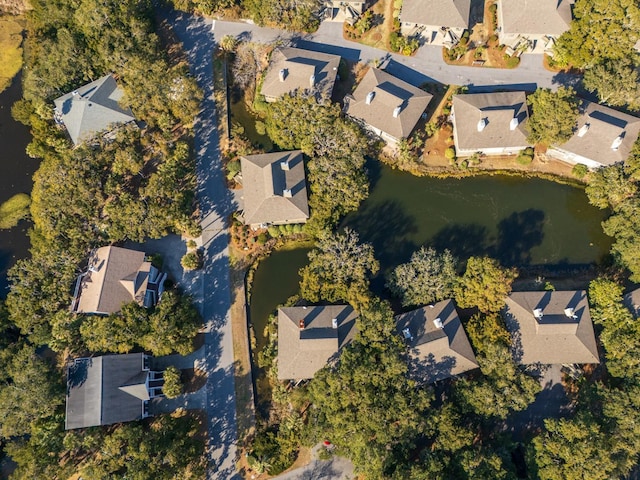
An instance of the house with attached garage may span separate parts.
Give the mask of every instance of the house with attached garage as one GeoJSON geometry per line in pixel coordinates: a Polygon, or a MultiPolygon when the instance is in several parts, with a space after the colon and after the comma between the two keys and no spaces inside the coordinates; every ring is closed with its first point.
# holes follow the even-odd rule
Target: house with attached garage
{"type": "Polygon", "coordinates": [[[113,76],[109,74],[104,76],[97,80],[81,87],[54,100],[55,108],[54,117],[57,122],[64,125],[72,141],[76,146],[81,143],[94,137],[98,132],[111,131],[114,126],[134,123],[135,119],[130,108],[120,105],[124,91],[118,87],[113,76]]]}
{"type": "Polygon", "coordinates": [[[413,377],[422,382],[431,383],[457,375],[478,368],[476,359],[459,317],[453,300],[446,300],[396,316],[396,328],[398,332],[404,339],[409,350],[410,364],[410,372],[413,377]]]}
{"type": "Polygon", "coordinates": [[[626,160],[640,132],[640,118],[618,111],[600,104],[583,100],[579,108],[580,113],[577,120],[577,125],[571,138],[566,142],[560,145],[553,145],[547,150],[547,155],[572,164],[583,164],[591,168],[596,168],[611,165],[626,160]]]}
{"type": "Polygon", "coordinates": [[[319,101],[331,98],[338,72],[340,61],[340,56],[295,48],[288,47],[275,49],[272,53],[269,67],[264,77],[260,92],[267,102],[274,102],[286,94],[293,94],[297,92],[305,92],[316,96],[319,101]]]}
{"type": "Polygon", "coordinates": [[[456,152],[458,156],[470,156],[477,152],[487,155],[507,155],[516,154],[530,145],[527,139],[526,123],[528,119],[528,111],[525,92],[503,92],[496,93],[459,94],[453,96],[451,114],[456,152]]]}
{"type": "Polygon", "coordinates": [[[283,307],[278,310],[278,349],[277,364],[279,380],[301,380],[313,378],[314,374],[330,362],[335,361],[344,347],[352,340],[356,333],[356,315],[352,307],[347,305],[335,305],[331,306],[317,306],[283,307]]]}
{"type": "Polygon", "coordinates": [[[403,0],[400,14],[401,30],[402,35],[406,37],[420,35],[427,44],[444,46],[450,48],[458,43],[463,33],[470,25],[470,18],[471,0],[403,0]]]}
{"type": "Polygon", "coordinates": [[[354,92],[344,97],[344,113],[361,124],[370,131],[379,136],[388,143],[395,144],[409,136],[412,132],[432,99],[432,95],[389,74],[382,70],[375,68],[370,68],[354,92]]]}

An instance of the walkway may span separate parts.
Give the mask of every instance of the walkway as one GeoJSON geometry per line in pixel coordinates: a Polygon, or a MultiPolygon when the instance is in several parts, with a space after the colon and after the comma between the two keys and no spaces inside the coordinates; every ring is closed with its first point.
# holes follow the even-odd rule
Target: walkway
{"type": "Polygon", "coordinates": [[[340,55],[345,59],[367,63],[382,59],[387,62],[386,70],[408,82],[417,85],[427,82],[437,82],[445,84],[468,85],[471,91],[483,91],[501,89],[518,89],[533,90],[538,87],[556,88],[561,85],[576,85],[580,77],[561,73],[549,72],[542,66],[542,55],[524,54],[520,65],[514,69],[502,69],[450,66],[442,60],[442,47],[427,45],[421,47],[415,56],[409,57],[398,54],[394,54],[344,39],[342,33],[342,24],[334,22],[323,22],[317,32],[303,35],[270,28],[259,27],[248,23],[223,21],[214,21],[212,28],[215,37],[219,39],[226,35],[233,35],[243,39],[264,43],[280,40],[302,48],[340,55]]]}
{"type": "Polygon", "coordinates": [[[315,446],[312,451],[313,460],[307,465],[275,477],[278,480],[349,480],[355,478],[354,469],[354,465],[347,458],[336,456],[331,457],[329,460],[318,460],[318,451],[323,448],[321,444],[315,446]]]}

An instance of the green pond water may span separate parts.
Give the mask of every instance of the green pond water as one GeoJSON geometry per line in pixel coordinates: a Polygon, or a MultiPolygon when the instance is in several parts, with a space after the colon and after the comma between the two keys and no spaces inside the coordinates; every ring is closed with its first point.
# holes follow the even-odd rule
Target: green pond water
{"type": "MultiPolygon", "coordinates": [[[[485,176],[456,179],[421,178],[372,164],[373,186],[369,197],[357,212],[348,216],[342,224],[358,231],[362,240],[373,244],[383,272],[405,261],[420,245],[430,245],[439,250],[447,248],[461,259],[486,254],[496,258],[504,265],[524,266],[539,265],[579,265],[596,263],[610,250],[611,240],[602,232],[601,223],[607,214],[589,205],[586,195],[582,189],[540,179],[528,179],[506,176],[485,176]]],[[[276,252],[261,263],[256,272],[252,288],[250,311],[260,349],[264,341],[262,336],[267,317],[281,303],[298,291],[298,270],[306,264],[308,248],[276,252]]]]}

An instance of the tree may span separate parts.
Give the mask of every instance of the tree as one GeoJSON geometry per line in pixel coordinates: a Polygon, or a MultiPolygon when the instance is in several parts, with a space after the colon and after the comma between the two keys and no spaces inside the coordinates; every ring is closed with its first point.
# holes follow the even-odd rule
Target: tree
{"type": "Polygon", "coordinates": [[[413,253],[409,262],[396,267],[389,276],[387,286],[393,294],[401,298],[403,306],[418,306],[442,300],[450,297],[453,292],[453,287],[457,281],[456,270],[456,261],[452,254],[446,249],[441,255],[432,248],[421,247],[418,251],[413,253]]]}
{"type": "Polygon", "coordinates": [[[468,260],[465,273],[454,288],[454,296],[458,305],[463,308],[471,308],[476,307],[482,312],[497,312],[503,307],[506,297],[510,293],[513,280],[518,276],[515,268],[502,268],[496,260],[486,257],[472,257],[468,260]]]}
{"type": "Polygon", "coordinates": [[[238,44],[238,40],[235,36],[231,35],[224,35],[220,41],[220,48],[227,54],[233,53],[236,48],[238,44]]]}
{"type": "Polygon", "coordinates": [[[588,185],[585,189],[590,203],[595,206],[602,209],[609,208],[615,210],[624,202],[636,196],[638,189],[636,183],[629,180],[627,173],[625,171],[625,166],[621,164],[615,164],[610,166],[597,169],[592,175],[588,185]]]}
{"type": "Polygon", "coordinates": [[[196,270],[201,268],[202,262],[200,255],[198,251],[193,251],[187,253],[182,257],[180,262],[183,269],[188,271],[192,270],[196,270]]]}
{"type": "Polygon", "coordinates": [[[163,378],[164,382],[162,389],[163,393],[167,398],[172,399],[177,397],[182,394],[183,389],[183,385],[181,379],[181,371],[174,366],[170,366],[165,369],[163,374],[163,378]]]}
{"type": "Polygon", "coordinates": [[[591,92],[597,92],[600,102],[615,106],[622,106],[627,105],[632,109],[637,110],[640,106],[640,90],[638,72],[636,68],[628,58],[609,60],[597,64],[585,70],[583,81],[584,87],[591,92]]]}
{"type": "Polygon", "coordinates": [[[376,274],[379,268],[379,264],[374,255],[373,247],[368,243],[360,244],[358,233],[348,228],[342,233],[332,234],[326,233],[321,236],[315,249],[309,252],[309,264],[299,271],[302,278],[300,286],[302,297],[313,302],[323,300],[334,302],[344,300],[358,304],[368,297],[369,277],[376,274]]]}
{"type": "Polygon", "coordinates": [[[549,89],[537,89],[533,94],[529,95],[527,101],[532,110],[528,123],[529,134],[528,141],[534,143],[554,144],[566,142],[572,135],[575,128],[578,115],[578,102],[574,90],[570,87],[560,87],[555,93],[549,89]]]}

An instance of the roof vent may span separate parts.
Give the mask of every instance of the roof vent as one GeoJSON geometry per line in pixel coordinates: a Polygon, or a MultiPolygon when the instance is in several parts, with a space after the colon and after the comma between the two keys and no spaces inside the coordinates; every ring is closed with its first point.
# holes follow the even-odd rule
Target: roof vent
{"type": "Polygon", "coordinates": [[[372,101],[375,95],[375,92],[372,91],[368,93],[366,97],[365,102],[367,105],[371,104],[372,101]]]}
{"type": "Polygon", "coordinates": [[[585,123],[579,130],[577,134],[578,137],[582,137],[588,132],[590,125],[591,124],[585,123]]]}
{"type": "Polygon", "coordinates": [[[305,328],[305,320],[303,319],[302,318],[299,322],[299,328],[300,330],[304,330],[305,328]]]}
{"type": "Polygon", "coordinates": [[[543,310],[539,308],[537,308],[533,310],[533,314],[536,319],[541,319],[543,316],[543,310]]]}
{"type": "Polygon", "coordinates": [[[574,310],[573,308],[565,308],[564,311],[565,316],[569,318],[577,319],[577,315],[575,315],[574,310]]]}
{"type": "Polygon", "coordinates": [[[486,120],[487,119],[483,118],[479,120],[477,124],[477,130],[478,132],[482,132],[486,126],[487,124],[486,120]]]}
{"type": "Polygon", "coordinates": [[[78,95],[78,91],[77,90],[72,92],[72,96],[76,96],[78,95]]]}
{"type": "Polygon", "coordinates": [[[515,117],[511,119],[510,124],[510,130],[512,131],[516,129],[518,127],[519,123],[518,119],[519,118],[515,117]]]}
{"type": "Polygon", "coordinates": [[[393,117],[397,119],[400,113],[402,108],[401,106],[397,106],[393,111],[393,117]]]}
{"type": "Polygon", "coordinates": [[[309,81],[310,87],[314,87],[316,78],[315,75],[312,74],[309,79],[309,81]]]}
{"type": "Polygon", "coordinates": [[[433,320],[433,322],[434,326],[439,329],[443,329],[443,324],[441,319],[439,318],[437,318],[433,320]]]}
{"type": "Polygon", "coordinates": [[[283,197],[287,198],[291,198],[292,196],[292,190],[290,189],[284,189],[283,192],[283,197]]]}
{"type": "Polygon", "coordinates": [[[280,166],[283,171],[289,171],[290,169],[289,160],[285,160],[285,161],[280,162],[280,166]]]}
{"type": "Polygon", "coordinates": [[[405,339],[411,341],[413,340],[413,337],[409,329],[410,328],[406,328],[402,330],[402,333],[405,339]]]}
{"type": "Polygon", "coordinates": [[[279,72],[279,78],[280,82],[284,82],[286,77],[286,69],[280,69],[279,72]]]}
{"type": "Polygon", "coordinates": [[[338,327],[338,322],[337,318],[332,318],[332,327],[333,329],[337,329],[338,327]]]}
{"type": "Polygon", "coordinates": [[[619,147],[622,143],[623,139],[622,135],[617,136],[612,143],[611,148],[613,151],[617,151],[619,147]]]}

